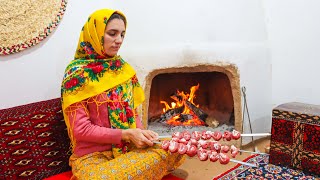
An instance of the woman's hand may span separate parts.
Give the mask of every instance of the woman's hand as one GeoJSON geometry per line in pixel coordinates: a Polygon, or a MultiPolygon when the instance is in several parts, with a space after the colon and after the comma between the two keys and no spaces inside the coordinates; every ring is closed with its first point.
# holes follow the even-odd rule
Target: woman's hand
{"type": "Polygon", "coordinates": [[[144,148],[148,146],[153,146],[153,140],[157,139],[158,134],[154,132],[149,130],[142,130],[138,128],[134,129],[130,129],[122,130],[122,140],[129,141],[133,142],[136,147],[139,148],[144,148]]]}
{"type": "Polygon", "coordinates": [[[153,141],[157,140],[158,138],[158,134],[156,132],[149,130],[142,130],[142,133],[148,140],[153,141]]]}

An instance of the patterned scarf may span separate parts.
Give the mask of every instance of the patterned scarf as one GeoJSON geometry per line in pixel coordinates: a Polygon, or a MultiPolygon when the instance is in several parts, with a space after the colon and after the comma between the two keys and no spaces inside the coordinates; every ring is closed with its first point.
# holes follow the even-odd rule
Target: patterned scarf
{"type": "MultiPolygon", "coordinates": [[[[111,128],[123,129],[136,128],[135,114],[134,111],[144,100],[144,92],[137,79],[134,69],[119,56],[117,55],[111,58],[107,58],[103,48],[103,42],[107,21],[114,12],[124,16],[121,12],[107,9],[103,9],[95,12],[89,17],[82,29],[76,53],[75,54],[75,59],[70,62],[66,69],[61,88],[62,100],[62,106],[66,123],[73,148],[75,147],[76,141],[73,136],[72,130],[73,128],[67,115],[66,112],[71,105],[75,103],[80,102],[105,92],[108,98],[108,109],[111,128]]],[[[115,157],[126,152],[128,143],[123,142],[119,145],[113,145],[112,149],[115,157]]]]}

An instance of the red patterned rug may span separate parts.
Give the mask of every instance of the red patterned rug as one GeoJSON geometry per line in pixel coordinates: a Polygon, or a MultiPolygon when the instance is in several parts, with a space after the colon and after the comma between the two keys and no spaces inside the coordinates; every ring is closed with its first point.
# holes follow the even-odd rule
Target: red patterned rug
{"type": "Polygon", "coordinates": [[[314,180],[318,177],[310,175],[309,175],[299,170],[295,170],[285,167],[278,166],[270,164],[269,163],[269,155],[253,155],[244,160],[244,162],[260,165],[256,168],[255,168],[239,164],[227,171],[214,178],[213,180],[219,180],[242,179],[256,179],[260,180],[261,179],[265,180],[272,179],[283,179],[306,180],[314,180]]]}
{"type": "Polygon", "coordinates": [[[56,99],[48,100],[0,110],[0,179],[42,179],[69,170],[68,160],[70,155],[69,149],[70,142],[67,133],[66,128],[61,109],[60,97],[56,99]]]}

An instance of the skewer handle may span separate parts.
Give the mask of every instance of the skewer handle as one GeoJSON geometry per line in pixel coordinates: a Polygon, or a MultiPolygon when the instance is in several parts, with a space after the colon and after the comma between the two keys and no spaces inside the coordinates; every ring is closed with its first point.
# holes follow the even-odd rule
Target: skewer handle
{"type": "Polygon", "coordinates": [[[171,139],[173,137],[169,135],[167,136],[158,136],[158,139],[171,139]]]}
{"type": "Polygon", "coordinates": [[[244,165],[252,167],[258,167],[254,164],[248,163],[240,161],[234,159],[230,159],[230,162],[238,163],[244,165]]]}
{"type": "Polygon", "coordinates": [[[268,153],[256,152],[243,150],[239,150],[239,152],[249,153],[254,154],[258,154],[265,155],[268,153]]]}
{"type": "Polygon", "coordinates": [[[259,136],[269,136],[272,134],[268,133],[255,133],[251,134],[241,134],[242,137],[246,137],[259,136]]]}

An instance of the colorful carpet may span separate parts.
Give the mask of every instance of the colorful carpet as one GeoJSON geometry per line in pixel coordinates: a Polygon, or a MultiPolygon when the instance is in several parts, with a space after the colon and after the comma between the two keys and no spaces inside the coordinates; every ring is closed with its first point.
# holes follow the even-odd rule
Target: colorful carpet
{"type": "Polygon", "coordinates": [[[269,163],[269,156],[267,155],[253,155],[244,160],[244,162],[260,165],[256,168],[254,168],[247,166],[239,164],[224,173],[221,174],[213,179],[214,180],[220,180],[243,179],[248,179],[267,180],[276,179],[285,180],[289,179],[296,180],[313,180],[317,179],[317,177],[310,175],[298,170],[294,170],[289,168],[277,166],[270,164],[269,163]]]}

